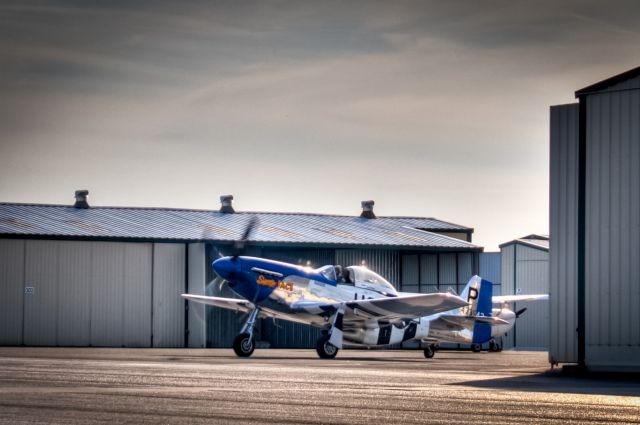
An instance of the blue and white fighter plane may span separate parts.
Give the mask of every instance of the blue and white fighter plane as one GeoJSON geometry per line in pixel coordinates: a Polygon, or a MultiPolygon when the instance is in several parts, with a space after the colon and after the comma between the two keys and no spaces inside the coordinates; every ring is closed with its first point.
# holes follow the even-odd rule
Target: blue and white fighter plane
{"type": "Polygon", "coordinates": [[[506,307],[507,302],[531,299],[531,296],[512,296],[492,297],[492,283],[477,276],[472,277],[460,296],[452,293],[439,293],[423,294],[398,292],[387,280],[364,266],[341,267],[329,265],[316,269],[260,258],[239,255],[244,249],[244,244],[255,222],[246,229],[243,238],[235,244],[235,254],[215,260],[212,265],[215,271],[241,299],[189,294],[181,294],[187,300],[249,314],[233,344],[235,353],[241,357],[249,357],[255,349],[253,331],[257,318],[274,318],[311,325],[324,330],[315,347],[320,358],[334,358],[343,345],[371,347],[380,347],[415,339],[427,344],[423,354],[428,358],[433,357],[438,342],[470,343],[477,347],[510,330],[521,311],[516,314],[506,307]],[[501,309],[492,309],[493,302],[502,304],[501,309]]]}
{"type": "Polygon", "coordinates": [[[234,340],[234,350],[238,356],[247,357],[254,351],[253,330],[256,318],[268,317],[306,324],[320,328],[325,331],[317,343],[317,353],[322,358],[333,358],[344,344],[363,346],[384,346],[409,340],[426,338],[429,333],[429,316],[469,305],[465,299],[450,293],[418,294],[399,294],[389,282],[366,267],[358,266],[345,267],[327,266],[316,269],[265,259],[245,256],[231,256],[218,259],[213,262],[213,267],[218,275],[227,281],[230,288],[244,299],[239,299],[186,294],[181,295],[188,300],[247,313],[248,317],[240,333],[234,340]]]}

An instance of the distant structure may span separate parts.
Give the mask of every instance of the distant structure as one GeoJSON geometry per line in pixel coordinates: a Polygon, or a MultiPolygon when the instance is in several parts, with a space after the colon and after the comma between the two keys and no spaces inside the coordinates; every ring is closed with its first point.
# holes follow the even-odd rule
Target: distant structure
{"type": "MultiPolygon", "coordinates": [[[[233,195],[221,196],[219,210],[107,207],[89,205],[87,189],[75,192],[75,204],[64,205],[0,203],[0,345],[147,347],[229,347],[239,330],[240,318],[231,312],[212,307],[192,306],[180,297],[181,292],[232,295],[226,286],[220,286],[210,265],[213,260],[232,251],[233,241],[239,239],[249,220],[257,216],[259,224],[248,240],[249,254],[314,267],[330,264],[364,264],[384,276],[402,290],[421,292],[452,289],[459,291],[473,274],[478,274],[480,247],[470,242],[474,229],[432,218],[414,217],[385,217],[374,214],[374,201],[363,201],[361,214],[350,216],[297,213],[239,212],[232,207],[233,195]]],[[[301,325],[264,319],[257,328],[258,345],[277,347],[314,347],[319,334],[317,330],[301,325]]]]}
{"type": "MultiPolygon", "coordinates": [[[[537,294],[544,294],[549,293],[549,237],[545,235],[532,234],[504,243],[500,245],[501,253],[502,277],[502,295],[537,294]]],[[[549,306],[548,301],[515,303],[512,307],[514,312],[526,307],[525,311],[517,320],[512,331],[503,339],[504,349],[513,348],[527,350],[547,350],[549,346],[549,306]]]]}
{"type": "Polygon", "coordinates": [[[550,308],[550,362],[576,364],[581,368],[610,371],[623,370],[640,371],[640,191],[640,66],[575,92],[578,103],[551,107],[550,168],[550,308]]]}

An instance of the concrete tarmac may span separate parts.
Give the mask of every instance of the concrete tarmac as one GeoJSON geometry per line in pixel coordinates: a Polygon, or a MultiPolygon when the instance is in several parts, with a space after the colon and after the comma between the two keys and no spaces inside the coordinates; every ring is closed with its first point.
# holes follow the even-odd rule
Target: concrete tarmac
{"type": "Polygon", "coordinates": [[[319,360],[313,350],[257,350],[250,359],[237,359],[231,349],[135,349],[0,347],[0,423],[74,423],[83,424],[106,423],[280,423],[303,424],[526,423],[640,423],[640,382],[630,379],[571,377],[549,370],[546,353],[526,352],[476,353],[457,351],[441,351],[432,359],[425,359],[421,351],[340,351],[335,360],[319,360]]]}

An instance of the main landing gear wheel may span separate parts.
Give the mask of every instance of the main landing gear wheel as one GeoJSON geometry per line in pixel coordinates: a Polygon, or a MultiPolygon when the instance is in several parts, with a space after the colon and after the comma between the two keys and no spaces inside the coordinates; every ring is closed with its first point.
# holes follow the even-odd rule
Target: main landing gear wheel
{"type": "Polygon", "coordinates": [[[318,340],[316,348],[317,353],[320,358],[325,359],[332,359],[336,357],[338,351],[338,348],[333,345],[329,342],[330,336],[331,335],[322,335],[318,340]]]}
{"type": "Polygon", "coordinates": [[[254,342],[252,336],[248,333],[241,333],[234,339],[233,348],[237,356],[242,357],[249,357],[254,351],[255,347],[254,342]]]}
{"type": "Polygon", "coordinates": [[[477,353],[481,351],[482,347],[480,344],[473,344],[472,343],[471,348],[472,351],[477,353]]]}
{"type": "Polygon", "coordinates": [[[428,345],[424,350],[424,354],[425,358],[433,358],[435,354],[435,347],[432,345],[428,345]]]}

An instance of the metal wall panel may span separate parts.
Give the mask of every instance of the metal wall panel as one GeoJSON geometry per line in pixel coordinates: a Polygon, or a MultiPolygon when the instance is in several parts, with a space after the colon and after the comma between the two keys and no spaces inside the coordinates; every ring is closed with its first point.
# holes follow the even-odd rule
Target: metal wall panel
{"type": "MultiPolygon", "coordinates": [[[[513,331],[514,335],[514,345],[520,349],[531,349],[544,350],[548,349],[549,333],[549,310],[548,301],[513,303],[514,312],[526,306],[527,310],[517,321],[513,331]]],[[[516,293],[533,294],[548,293],[549,289],[548,278],[549,274],[548,261],[548,252],[543,251],[525,246],[519,245],[517,249],[516,282],[516,293]]]]}
{"type": "Polygon", "coordinates": [[[220,308],[209,306],[205,306],[206,318],[206,346],[209,348],[228,348],[232,347],[234,338],[239,334],[242,325],[241,320],[244,315],[231,311],[220,308]]]}
{"type": "MultiPolygon", "coordinates": [[[[515,243],[502,248],[502,295],[549,293],[548,277],[549,273],[548,252],[521,244],[515,243]]],[[[503,340],[505,348],[511,348],[544,350],[548,349],[549,339],[549,307],[546,301],[534,302],[512,303],[510,307],[515,311],[526,306],[527,310],[517,321],[514,327],[503,340]]]]}
{"type": "Polygon", "coordinates": [[[549,302],[550,314],[549,328],[550,332],[549,347],[549,362],[554,363],[573,363],[578,361],[577,340],[577,273],[578,209],[578,104],[552,106],[550,116],[550,260],[549,268],[550,298],[549,302]]]}
{"type": "Polygon", "coordinates": [[[123,246],[124,258],[123,288],[124,292],[123,319],[125,326],[123,330],[123,345],[127,347],[151,347],[152,287],[152,243],[128,243],[123,246]]]}
{"type": "Polygon", "coordinates": [[[90,336],[91,332],[90,326],[91,322],[91,297],[92,283],[88,278],[91,274],[92,242],[68,241],[48,242],[58,246],[59,262],[57,269],[59,274],[59,287],[57,311],[57,333],[56,344],[64,346],[88,346],[91,342],[90,336]]]}
{"type": "Polygon", "coordinates": [[[123,345],[123,330],[125,326],[123,318],[124,296],[124,258],[123,243],[94,243],[92,256],[90,281],[92,286],[91,301],[91,346],[119,347],[123,345]]]}
{"type": "MultiPolygon", "coordinates": [[[[204,243],[193,243],[188,245],[188,293],[200,295],[205,295],[207,268],[207,259],[205,245],[204,243]]],[[[193,302],[189,302],[188,307],[188,347],[193,348],[201,348],[206,346],[205,305],[193,302]]]]}
{"type": "MultiPolygon", "coordinates": [[[[437,254],[422,254],[420,257],[420,282],[421,286],[426,285],[432,286],[438,284],[438,258],[437,254]]],[[[422,292],[433,292],[430,290],[425,290],[424,288],[420,288],[422,292]]]]}
{"type": "Polygon", "coordinates": [[[492,282],[493,283],[492,290],[493,295],[502,295],[502,279],[501,275],[502,271],[502,257],[500,252],[483,252],[478,254],[475,258],[477,262],[477,274],[481,277],[492,282]]]}
{"type": "Polygon", "coordinates": [[[473,253],[457,253],[458,275],[458,279],[459,289],[461,289],[467,284],[469,280],[473,275],[473,253]]]}
{"type": "Polygon", "coordinates": [[[415,254],[408,255],[402,255],[402,281],[401,290],[405,292],[419,292],[420,264],[420,256],[415,254]]]}
{"type": "Polygon", "coordinates": [[[25,294],[24,303],[23,341],[25,345],[39,345],[52,346],[56,345],[57,324],[58,288],[58,242],[30,240],[26,242],[25,273],[25,286],[34,288],[34,292],[30,294],[25,294]]]}
{"type": "Polygon", "coordinates": [[[640,318],[638,310],[640,303],[640,286],[637,279],[640,274],[640,214],[640,89],[587,96],[586,148],[587,156],[586,170],[585,297],[586,311],[585,362],[589,368],[626,367],[640,369],[640,318]]]}
{"type": "Polygon", "coordinates": [[[22,345],[23,310],[25,251],[25,240],[10,240],[0,239],[0,345],[22,345]]]}
{"type": "Polygon", "coordinates": [[[494,295],[502,294],[495,289],[502,283],[501,273],[501,252],[487,252],[485,253],[480,253],[479,258],[479,275],[484,279],[491,281],[494,285],[494,295]]]}
{"type": "MultiPolygon", "coordinates": [[[[508,245],[501,249],[501,262],[502,260],[501,272],[502,286],[501,284],[502,295],[513,295],[515,292],[515,270],[516,264],[514,255],[515,253],[516,245],[508,245]]],[[[502,337],[504,349],[513,348],[514,345],[513,338],[513,330],[502,337]]]]}
{"type": "Polygon", "coordinates": [[[186,273],[185,264],[186,246],[182,244],[173,244],[155,243],[153,250],[153,311],[152,315],[153,325],[153,347],[183,347],[185,336],[185,301],[180,295],[186,290],[186,273]]]}
{"type": "Polygon", "coordinates": [[[446,291],[449,287],[457,291],[458,290],[457,286],[457,268],[456,253],[447,253],[445,254],[439,254],[439,282],[441,291],[446,291]]]}

